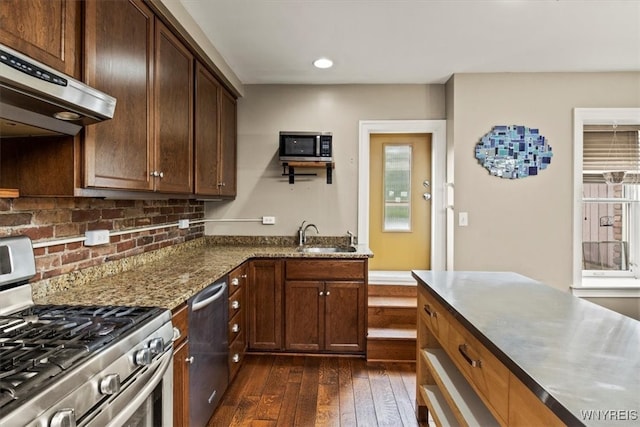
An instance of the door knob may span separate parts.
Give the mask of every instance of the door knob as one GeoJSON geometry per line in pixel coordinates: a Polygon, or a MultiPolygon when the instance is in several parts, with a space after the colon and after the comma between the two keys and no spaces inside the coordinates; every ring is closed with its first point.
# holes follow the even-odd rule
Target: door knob
{"type": "Polygon", "coordinates": [[[430,193],[424,193],[423,196],[424,199],[428,201],[430,200],[432,196],[431,195],[430,193]]]}

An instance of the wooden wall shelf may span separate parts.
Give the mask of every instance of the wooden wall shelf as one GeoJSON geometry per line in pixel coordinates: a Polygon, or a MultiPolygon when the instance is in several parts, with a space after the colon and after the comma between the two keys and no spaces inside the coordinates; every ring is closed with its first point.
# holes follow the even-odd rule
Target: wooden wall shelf
{"type": "Polygon", "coordinates": [[[295,176],[317,176],[317,173],[295,173],[296,168],[326,168],[326,176],[327,184],[332,184],[332,172],[335,167],[335,162],[299,162],[282,162],[283,170],[282,176],[289,176],[289,184],[294,184],[295,180],[295,176]]]}
{"type": "Polygon", "coordinates": [[[0,188],[0,198],[18,198],[19,196],[19,190],[17,189],[12,189],[0,188]]]}

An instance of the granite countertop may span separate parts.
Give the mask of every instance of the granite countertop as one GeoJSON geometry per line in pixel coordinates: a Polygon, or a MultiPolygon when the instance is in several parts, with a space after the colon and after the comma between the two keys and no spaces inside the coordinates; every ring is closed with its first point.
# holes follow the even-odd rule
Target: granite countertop
{"type": "Polygon", "coordinates": [[[515,273],[413,271],[414,277],[443,303],[450,312],[482,342],[552,410],[569,425],[637,425],[640,414],[640,322],[515,273]]]}
{"type": "Polygon", "coordinates": [[[64,289],[48,292],[34,294],[34,303],[39,304],[121,305],[156,306],[173,309],[250,258],[305,258],[364,259],[372,256],[371,250],[363,245],[358,245],[355,252],[311,254],[299,252],[295,246],[264,245],[224,245],[208,243],[166,256],[130,270],[94,280],[75,284],[64,289]]]}

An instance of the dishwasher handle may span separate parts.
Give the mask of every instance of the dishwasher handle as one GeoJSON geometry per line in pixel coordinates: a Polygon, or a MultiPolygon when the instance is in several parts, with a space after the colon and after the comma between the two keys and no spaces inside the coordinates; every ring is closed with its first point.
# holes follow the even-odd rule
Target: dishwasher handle
{"type": "Polygon", "coordinates": [[[214,302],[224,295],[227,287],[226,281],[218,284],[211,286],[197,296],[192,303],[192,311],[197,311],[202,309],[214,302]]]}

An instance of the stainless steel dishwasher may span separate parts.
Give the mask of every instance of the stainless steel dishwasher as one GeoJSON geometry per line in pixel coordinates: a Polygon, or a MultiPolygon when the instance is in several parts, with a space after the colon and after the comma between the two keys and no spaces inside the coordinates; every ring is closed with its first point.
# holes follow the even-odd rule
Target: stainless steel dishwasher
{"type": "Polygon", "coordinates": [[[190,427],[205,427],[227,387],[229,379],[228,370],[228,339],[227,335],[228,313],[228,295],[227,278],[223,277],[194,296],[189,301],[189,348],[191,364],[189,374],[189,397],[190,427]]]}

